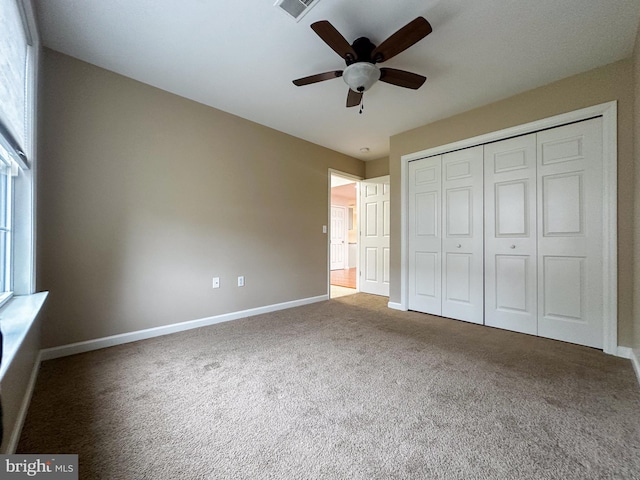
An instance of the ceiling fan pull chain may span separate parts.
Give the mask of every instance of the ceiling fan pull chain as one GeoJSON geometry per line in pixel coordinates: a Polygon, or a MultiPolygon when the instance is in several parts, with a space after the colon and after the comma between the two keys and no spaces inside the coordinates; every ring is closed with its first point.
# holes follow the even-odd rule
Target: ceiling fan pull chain
{"type": "Polygon", "coordinates": [[[364,103],[364,96],[363,94],[361,98],[359,114],[361,114],[363,113],[364,103]]]}

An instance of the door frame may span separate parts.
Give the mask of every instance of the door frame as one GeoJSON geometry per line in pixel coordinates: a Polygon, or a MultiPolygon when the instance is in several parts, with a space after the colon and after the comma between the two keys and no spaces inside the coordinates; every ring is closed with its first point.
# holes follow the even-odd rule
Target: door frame
{"type": "Polygon", "coordinates": [[[401,217],[400,244],[401,250],[400,303],[389,302],[388,307],[408,311],[408,166],[410,161],[510,138],[596,117],[602,117],[603,177],[603,247],[602,255],[603,261],[602,273],[603,277],[603,349],[606,354],[619,355],[617,334],[618,320],[617,304],[618,298],[617,269],[617,101],[612,101],[497,131],[401,156],[401,217]]]}
{"type": "MultiPolygon", "coordinates": [[[[351,174],[331,168],[329,168],[327,176],[328,182],[327,210],[326,239],[326,254],[327,258],[326,269],[326,275],[327,295],[331,299],[331,293],[330,274],[331,270],[330,245],[331,233],[330,229],[331,221],[331,177],[332,175],[356,182],[356,212],[359,216],[360,208],[360,199],[359,197],[360,183],[363,179],[363,177],[351,174]]],[[[359,292],[360,281],[359,276],[360,270],[359,255],[356,255],[356,291],[359,292]]],[[[360,246],[359,235],[359,222],[355,222],[357,245],[358,251],[360,246]]]]}

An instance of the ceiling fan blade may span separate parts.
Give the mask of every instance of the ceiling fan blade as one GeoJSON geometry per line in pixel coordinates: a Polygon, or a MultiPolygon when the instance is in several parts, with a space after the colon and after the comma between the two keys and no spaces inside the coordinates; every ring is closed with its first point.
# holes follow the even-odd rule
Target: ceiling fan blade
{"type": "Polygon", "coordinates": [[[356,92],[350,89],[349,88],[347,98],[346,107],[351,107],[358,106],[361,102],[363,94],[362,92],[356,92]]]}
{"type": "Polygon", "coordinates": [[[422,17],[417,17],[392,35],[373,50],[371,57],[375,64],[386,61],[407,49],[432,32],[432,28],[428,21],[422,17]]]}
{"type": "Polygon", "coordinates": [[[406,88],[417,89],[421,87],[426,80],[426,77],[413,73],[401,70],[390,68],[381,68],[380,81],[406,88]]]}
{"type": "Polygon", "coordinates": [[[332,79],[334,78],[341,77],[343,72],[340,70],[337,71],[327,72],[313,75],[294,80],[293,79],[293,83],[297,86],[302,86],[319,82],[332,79]]]}
{"type": "Polygon", "coordinates": [[[355,51],[347,41],[329,21],[323,20],[311,24],[311,27],[322,40],[344,59],[349,63],[356,60],[357,56],[355,51]]]}

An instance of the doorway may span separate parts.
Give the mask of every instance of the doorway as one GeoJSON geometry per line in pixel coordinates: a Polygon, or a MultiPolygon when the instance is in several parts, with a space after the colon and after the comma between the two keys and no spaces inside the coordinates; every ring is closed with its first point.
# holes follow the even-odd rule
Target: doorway
{"type": "Polygon", "coordinates": [[[358,204],[359,178],[336,171],[330,171],[329,226],[329,294],[331,298],[354,294],[358,291],[358,256],[359,252],[358,239],[358,204]]]}

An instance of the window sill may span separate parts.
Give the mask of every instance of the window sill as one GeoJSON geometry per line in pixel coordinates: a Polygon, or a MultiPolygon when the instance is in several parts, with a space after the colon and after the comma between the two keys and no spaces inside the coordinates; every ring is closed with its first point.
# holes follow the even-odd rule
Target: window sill
{"type": "Polygon", "coordinates": [[[30,295],[14,296],[0,309],[0,329],[2,330],[3,340],[2,357],[0,367],[0,381],[2,380],[7,370],[31,328],[47,297],[48,292],[43,292],[30,295]]]}

